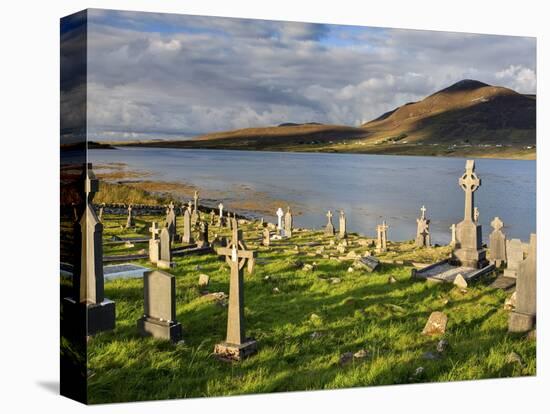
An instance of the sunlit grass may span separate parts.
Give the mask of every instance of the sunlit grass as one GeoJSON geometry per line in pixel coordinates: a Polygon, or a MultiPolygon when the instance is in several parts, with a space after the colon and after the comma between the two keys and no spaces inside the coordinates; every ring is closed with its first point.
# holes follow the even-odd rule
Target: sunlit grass
{"type": "MultiPolygon", "coordinates": [[[[522,335],[507,334],[507,311],[502,307],[507,294],[478,282],[463,292],[451,285],[420,282],[410,279],[410,266],[383,263],[379,272],[346,271],[352,262],[306,255],[319,248],[302,246],[309,241],[322,240],[327,255],[341,256],[320,232],[297,232],[291,241],[273,242],[269,250],[259,245],[260,231],[254,224],[242,225],[249,248],[258,250],[258,263],[252,275],[245,274],[245,312],[248,335],[258,339],[259,353],[240,363],[224,363],[211,356],[214,345],[225,338],[227,309],[201,295],[197,283],[200,272],[210,275],[209,292],[228,292],[229,270],[215,255],[175,257],[177,320],[183,324],[185,344],[178,345],[137,335],[136,322],[143,312],[142,279],[107,281],[105,285],[106,296],[116,302],[117,324],[115,331],[98,334],[88,343],[89,385],[89,400],[93,403],[337,388],[418,382],[448,381],[527,375],[535,375],[536,344],[522,335]],[[425,352],[434,352],[439,337],[427,337],[420,334],[430,313],[437,310],[444,312],[450,317],[445,338],[449,343],[449,350],[438,360],[422,359],[425,352]],[[343,365],[339,364],[341,354],[368,350],[368,357],[343,365]],[[507,355],[512,351],[522,356],[524,367],[506,362],[507,355]],[[303,271],[303,263],[317,263],[314,271],[303,271]],[[414,376],[417,367],[424,367],[424,373],[414,376]],[[387,283],[390,275],[396,279],[397,283],[387,283]],[[330,278],[340,278],[340,283],[332,284],[330,278]],[[294,251],[294,244],[300,245],[300,254],[294,251]]],[[[391,243],[389,252],[381,257],[393,260],[433,261],[446,257],[449,248],[415,249],[412,243],[391,243]]],[[[105,240],[115,234],[135,237],[146,234],[149,224],[155,217],[139,217],[137,229],[129,231],[122,228],[125,218],[105,216],[105,240]]],[[[122,254],[148,248],[146,243],[129,248],[122,245],[105,245],[105,254],[122,254]]],[[[361,254],[372,248],[358,245],[359,235],[351,234],[349,249],[361,254]]],[[[218,231],[227,235],[228,230],[211,227],[211,237],[218,231]]]]}

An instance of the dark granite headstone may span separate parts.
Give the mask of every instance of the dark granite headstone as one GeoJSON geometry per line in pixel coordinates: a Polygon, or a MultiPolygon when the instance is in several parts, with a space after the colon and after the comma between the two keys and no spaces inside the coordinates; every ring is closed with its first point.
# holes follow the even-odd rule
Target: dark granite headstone
{"type": "Polygon", "coordinates": [[[145,273],[143,278],[144,286],[144,315],[137,322],[137,326],[140,333],[144,336],[152,336],[157,338],[166,339],[176,342],[182,339],[182,325],[176,321],[175,278],[173,275],[159,270],[154,270],[145,273]]]}

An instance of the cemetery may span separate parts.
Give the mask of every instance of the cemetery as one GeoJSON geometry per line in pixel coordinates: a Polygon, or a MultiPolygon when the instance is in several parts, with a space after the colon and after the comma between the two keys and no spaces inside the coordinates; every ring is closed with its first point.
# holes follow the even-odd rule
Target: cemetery
{"type": "Polygon", "coordinates": [[[416,234],[404,241],[393,241],[391,219],[382,219],[370,234],[359,234],[346,222],[346,212],[323,209],[318,228],[302,228],[294,206],[282,205],[273,213],[274,223],[238,215],[224,199],[209,206],[201,205],[200,192],[195,190],[192,201],[174,199],[162,206],[141,205],[121,199],[117,205],[93,204],[94,195],[102,190],[90,164],[83,179],[84,209],[75,212],[75,237],[81,244],[80,266],[62,265],[62,280],[72,293],[62,300],[63,317],[70,317],[79,302],[87,312],[88,391],[90,403],[99,403],[321,389],[536,375],[536,235],[527,240],[507,239],[503,220],[495,216],[487,245],[482,244],[482,229],[477,220],[484,207],[474,205],[474,192],[482,186],[473,161],[467,161],[465,171],[457,171],[458,183],[456,190],[464,193],[464,216],[451,226],[448,244],[439,245],[432,242],[427,208],[421,205],[416,234]]]}

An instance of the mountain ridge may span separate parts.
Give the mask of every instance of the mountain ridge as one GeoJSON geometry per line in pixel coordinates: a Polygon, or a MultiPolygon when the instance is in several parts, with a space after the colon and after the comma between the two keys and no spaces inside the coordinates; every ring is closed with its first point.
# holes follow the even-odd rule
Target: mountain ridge
{"type": "Polygon", "coordinates": [[[127,145],[185,148],[202,148],[318,152],[332,152],[419,155],[468,156],[534,159],[536,144],[536,95],[524,95],[505,87],[490,85],[473,79],[463,79],[418,101],[405,103],[357,127],[325,124],[314,122],[287,122],[274,126],[248,128],[204,134],[190,140],[151,142],[127,145]]]}

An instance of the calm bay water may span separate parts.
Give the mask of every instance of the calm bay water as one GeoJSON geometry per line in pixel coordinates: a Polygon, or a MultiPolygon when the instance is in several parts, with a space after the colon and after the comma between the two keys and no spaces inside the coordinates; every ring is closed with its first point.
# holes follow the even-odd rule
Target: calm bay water
{"type": "MultiPolygon", "coordinates": [[[[388,233],[391,240],[414,239],[419,208],[425,204],[430,221],[433,243],[448,243],[450,239],[450,225],[463,220],[464,194],[458,185],[458,178],[464,172],[465,159],[450,158],[340,154],[296,153],[148,148],[125,148],[115,150],[90,150],[89,161],[95,164],[124,163],[130,168],[152,173],[147,179],[171,182],[178,181],[193,185],[210,193],[231,191],[233,199],[243,200],[255,197],[256,192],[272,199],[285,201],[300,213],[295,219],[295,226],[317,228],[326,225],[326,210],[331,209],[335,214],[333,221],[337,228],[337,210],[344,209],[348,219],[348,230],[374,237],[376,225],[385,219],[390,227],[388,233]]],[[[504,222],[506,235],[527,241],[530,233],[536,231],[536,163],[531,161],[476,159],[476,171],[483,183],[475,194],[475,205],[479,207],[484,241],[489,236],[491,219],[498,215],[504,222]]],[[[211,204],[221,200],[232,210],[230,201],[225,198],[219,200],[211,199],[211,204]]],[[[275,209],[270,217],[264,214],[265,220],[276,221],[275,209]]]]}

